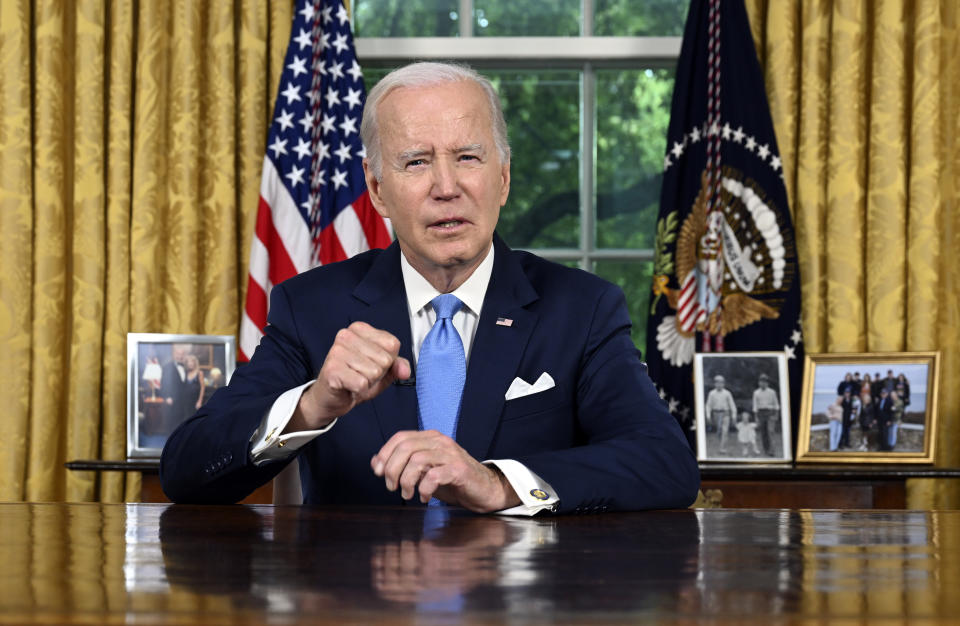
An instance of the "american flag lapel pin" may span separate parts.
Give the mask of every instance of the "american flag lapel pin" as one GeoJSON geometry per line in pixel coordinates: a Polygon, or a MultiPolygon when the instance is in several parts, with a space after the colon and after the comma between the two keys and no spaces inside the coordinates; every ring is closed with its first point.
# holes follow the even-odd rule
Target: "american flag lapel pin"
{"type": "Polygon", "coordinates": [[[496,321],[496,325],[511,327],[513,323],[513,319],[502,317],[498,317],[496,321]]]}

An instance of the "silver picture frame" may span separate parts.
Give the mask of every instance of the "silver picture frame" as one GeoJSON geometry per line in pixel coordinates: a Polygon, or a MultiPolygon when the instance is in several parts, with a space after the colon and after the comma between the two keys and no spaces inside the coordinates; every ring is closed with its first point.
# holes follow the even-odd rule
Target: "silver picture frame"
{"type": "Polygon", "coordinates": [[[176,427],[185,421],[221,387],[227,384],[235,369],[236,347],[235,337],[230,335],[201,335],[154,333],[127,333],[128,384],[127,429],[127,458],[159,458],[166,440],[176,427]]]}
{"type": "Polygon", "coordinates": [[[698,461],[718,463],[787,463],[793,460],[788,369],[785,352],[718,352],[695,354],[694,363],[695,408],[698,461]]]}

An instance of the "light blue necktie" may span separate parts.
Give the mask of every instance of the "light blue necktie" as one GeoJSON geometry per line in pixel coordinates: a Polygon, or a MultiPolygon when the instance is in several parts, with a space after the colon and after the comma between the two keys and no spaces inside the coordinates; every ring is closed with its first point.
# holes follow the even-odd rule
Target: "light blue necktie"
{"type": "Polygon", "coordinates": [[[421,430],[436,430],[452,438],[456,437],[456,429],[465,377],[465,358],[462,340],[452,321],[452,316],[462,307],[462,302],[451,294],[442,294],[431,300],[436,316],[436,321],[422,344],[417,362],[416,385],[420,416],[421,430]]]}

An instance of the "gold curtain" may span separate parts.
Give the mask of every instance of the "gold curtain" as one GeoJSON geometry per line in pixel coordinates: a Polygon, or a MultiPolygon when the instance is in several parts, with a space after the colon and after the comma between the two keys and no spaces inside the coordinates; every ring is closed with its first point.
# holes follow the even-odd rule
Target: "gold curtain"
{"type": "Polygon", "coordinates": [[[139,500],[139,474],[68,472],[63,463],[74,459],[124,459],[126,454],[126,332],[236,334],[268,123],[289,33],[294,3],[253,0],[230,2],[95,0],[4,0],[0,6],[0,369],[5,375],[0,390],[0,500],[139,500]]]}
{"type": "MultiPolygon", "coordinates": [[[[747,0],[747,7],[764,74],[794,216],[802,278],[804,336],[807,352],[942,351],[937,465],[960,467],[960,388],[954,383],[960,376],[960,265],[955,256],[960,247],[960,48],[958,41],[958,4],[952,0],[747,0]]],[[[960,507],[960,486],[954,481],[911,480],[908,484],[909,508],[960,507]]]]}

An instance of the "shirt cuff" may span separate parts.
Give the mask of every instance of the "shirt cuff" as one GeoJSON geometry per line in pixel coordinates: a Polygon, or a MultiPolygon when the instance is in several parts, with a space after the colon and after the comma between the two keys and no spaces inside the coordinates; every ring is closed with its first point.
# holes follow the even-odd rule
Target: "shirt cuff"
{"type": "Polygon", "coordinates": [[[488,460],[483,463],[487,465],[493,465],[499,469],[507,479],[521,501],[521,505],[495,512],[500,515],[523,516],[532,516],[544,510],[555,511],[559,505],[559,498],[553,488],[545,481],[520,462],[508,459],[502,460],[488,460]]]}
{"type": "Polygon", "coordinates": [[[336,423],[336,419],[322,429],[282,434],[296,409],[303,392],[316,381],[311,381],[285,392],[278,397],[251,438],[250,459],[253,464],[258,466],[269,462],[288,459],[300,448],[308,443],[317,436],[326,432],[336,423]]]}

